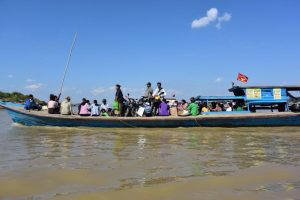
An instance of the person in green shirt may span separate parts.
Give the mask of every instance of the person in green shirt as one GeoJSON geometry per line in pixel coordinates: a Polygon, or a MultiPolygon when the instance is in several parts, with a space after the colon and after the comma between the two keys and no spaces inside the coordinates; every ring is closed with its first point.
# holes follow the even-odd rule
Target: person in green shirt
{"type": "Polygon", "coordinates": [[[188,108],[187,108],[192,116],[195,116],[199,114],[199,108],[198,104],[195,103],[195,98],[193,97],[191,97],[190,100],[191,103],[189,104],[188,108]]]}
{"type": "Polygon", "coordinates": [[[236,107],[236,111],[243,111],[243,105],[241,103],[237,103],[236,107]]]}
{"type": "Polygon", "coordinates": [[[109,115],[105,109],[102,109],[101,112],[101,116],[108,117],[109,117],[109,115]]]}
{"type": "Polygon", "coordinates": [[[243,111],[243,107],[239,105],[236,109],[236,111],[243,111]]]}

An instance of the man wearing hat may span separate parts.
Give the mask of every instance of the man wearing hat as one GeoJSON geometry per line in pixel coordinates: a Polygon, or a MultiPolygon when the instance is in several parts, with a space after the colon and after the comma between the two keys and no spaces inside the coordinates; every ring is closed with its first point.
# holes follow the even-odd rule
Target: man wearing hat
{"type": "Polygon", "coordinates": [[[151,83],[149,82],[146,84],[147,88],[146,89],[143,97],[147,98],[147,99],[149,102],[151,98],[153,93],[153,88],[152,90],[151,83]]]}
{"type": "Polygon", "coordinates": [[[72,106],[71,99],[68,95],[68,97],[66,97],[64,101],[62,101],[60,108],[60,113],[63,115],[71,115],[72,113],[72,106]]]}

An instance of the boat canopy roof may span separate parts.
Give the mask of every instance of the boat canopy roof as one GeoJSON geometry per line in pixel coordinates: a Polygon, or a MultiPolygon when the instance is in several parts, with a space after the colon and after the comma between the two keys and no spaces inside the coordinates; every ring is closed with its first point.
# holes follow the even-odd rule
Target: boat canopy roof
{"type": "Polygon", "coordinates": [[[285,91],[300,91],[300,85],[287,85],[289,86],[281,85],[275,85],[271,86],[234,86],[228,90],[231,92],[242,89],[252,89],[259,88],[263,89],[278,88],[282,88],[287,90],[285,91]]]}
{"type": "Polygon", "coordinates": [[[203,101],[211,101],[226,100],[244,100],[244,97],[240,96],[198,96],[197,95],[196,100],[203,101]]]}

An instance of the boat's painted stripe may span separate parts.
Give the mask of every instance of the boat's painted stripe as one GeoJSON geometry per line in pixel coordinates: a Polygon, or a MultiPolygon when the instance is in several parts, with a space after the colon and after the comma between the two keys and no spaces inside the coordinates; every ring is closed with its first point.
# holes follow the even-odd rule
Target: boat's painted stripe
{"type": "Polygon", "coordinates": [[[79,126],[94,127],[110,127],[108,128],[117,127],[195,127],[199,126],[218,127],[230,127],[253,126],[300,126],[300,114],[291,113],[281,114],[283,113],[273,114],[256,114],[224,115],[226,116],[218,115],[191,117],[164,117],[158,118],[154,117],[150,118],[133,118],[113,117],[109,118],[101,117],[64,117],[59,115],[47,116],[38,115],[33,112],[25,112],[10,108],[5,107],[14,122],[30,126],[60,126],[75,127],[79,126]]]}

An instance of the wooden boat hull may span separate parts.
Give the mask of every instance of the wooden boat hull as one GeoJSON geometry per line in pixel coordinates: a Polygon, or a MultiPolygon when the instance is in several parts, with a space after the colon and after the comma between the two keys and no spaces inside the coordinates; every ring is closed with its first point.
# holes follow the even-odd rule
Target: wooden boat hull
{"type": "Polygon", "coordinates": [[[207,115],[201,115],[194,117],[191,116],[187,117],[148,117],[150,118],[142,117],[89,117],[71,116],[53,115],[45,114],[45,112],[33,111],[26,111],[19,108],[12,108],[4,106],[10,116],[15,123],[19,123],[28,126],[52,126],[73,127],[77,127],[81,126],[86,127],[106,127],[110,128],[133,127],[151,127],[155,128],[160,127],[213,127],[220,127],[267,126],[300,126],[300,113],[293,113],[289,112],[283,113],[259,113],[237,114],[207,115]]]}

